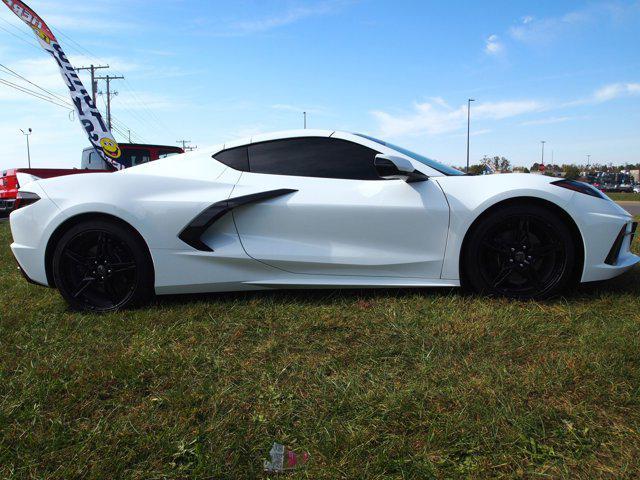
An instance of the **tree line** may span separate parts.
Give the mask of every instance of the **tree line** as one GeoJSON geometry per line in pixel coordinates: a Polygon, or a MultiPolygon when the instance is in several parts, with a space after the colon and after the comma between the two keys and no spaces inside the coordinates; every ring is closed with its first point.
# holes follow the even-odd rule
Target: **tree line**
{"type": "MultiPolygon", "coordinates": [[[[627,170],[636,170],[640,169],[640,163],[636,164],[626,164],[621,166],[594,164],[587,165],[583,164],[560,164],[544,164],[544,174],[556,176],[561,173],[563,177],[570,179],[577,179],[587,172],[602,172],[615,173],[627,170]]],[[[513,167],[510,160],[503,156],[486,157],[481,163],[471,164],[468,171],[472,175],[480,175],[486,173],[488,169],[500,173],[510,173],[514,172],[525,173],[539,173],[542,169],[540,163],[534,162],[530,168],[517,166],[513,167]]],[[[465,167],[457,167],[464,172],[465,167]]]]}

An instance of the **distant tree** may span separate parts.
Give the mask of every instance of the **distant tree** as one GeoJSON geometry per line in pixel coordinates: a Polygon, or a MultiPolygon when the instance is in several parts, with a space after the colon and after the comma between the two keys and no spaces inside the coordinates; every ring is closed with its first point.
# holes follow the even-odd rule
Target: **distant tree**
{"type": "Polygon", "coordinates": [[[499,164],[499,170],[502,172],[507,172],[511,171],[511,165],[510,161],[506,158],[504,157],[500,157],[499,164]]]}
{"type": "Polygon", "coordinates": [[[531,170],[532,172],[536,172],[539,171],[540,167],[540,164],[536,162],[532,165],[531,170]]]}
{"type": "Polygon", "coordinates": [[[485,170],[485,166],[481,164],[473,164],[475,165],[470,165],[469,170],[469,174],[474,175],[481,175],[483,174],[485,170]]]}
{"type": "Polygon", "coordinates": [[[575,165],[566,165],[563,170],[565,173],[565,178],[574,180],[578,179],[581,175],[581,172],[579,168],[575,165]]]}

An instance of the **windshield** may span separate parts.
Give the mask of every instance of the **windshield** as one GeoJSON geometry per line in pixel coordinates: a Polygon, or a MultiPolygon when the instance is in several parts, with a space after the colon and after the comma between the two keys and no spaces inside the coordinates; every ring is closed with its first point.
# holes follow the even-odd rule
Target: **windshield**
{"type": "Polygon", "coordinates": [[[356,135],[370,140],[399,152],[444,174],[448,176],[457,176],[464,175],[466,174],[452,167],[443,164],[406,149],[381,140],[362,134],[356,134],[356,135]]]}

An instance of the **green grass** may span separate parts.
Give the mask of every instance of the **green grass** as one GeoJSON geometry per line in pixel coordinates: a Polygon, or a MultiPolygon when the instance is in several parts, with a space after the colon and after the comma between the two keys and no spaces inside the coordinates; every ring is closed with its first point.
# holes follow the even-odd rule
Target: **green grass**
{"type": "Polygon", "coordinates": [[[287,478],[332,479],[515,478],[637,478],[640,471],[640,269],[604,285],[579,289],[566,298],[541,303],[467,297],[455,291],[417,291],[269,293],[165,298],[142,310],[100,316],[70,313],[55,291],[28,285],[17,274],[8,247],[10,236],[6,223],[0,226],[0,478],[37,479],[171,478],[222,479],[262,478],[261,464],[274,440],[311,453],[309,468],[287,478]]]}
{"type": "Polygon", "coordinates": [[[608,196],[615,201],[640,201],[640,194],[636,193],[606,193],[607,197],[608,196]]]}

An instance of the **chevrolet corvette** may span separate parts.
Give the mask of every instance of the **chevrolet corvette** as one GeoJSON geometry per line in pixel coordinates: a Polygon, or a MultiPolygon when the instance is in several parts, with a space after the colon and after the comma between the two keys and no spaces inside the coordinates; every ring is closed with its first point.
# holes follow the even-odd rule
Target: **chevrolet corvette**
{"type": "Polygon", "coordinates": [[[582,182],[531,174],[470,176],[414,152],[368,136],[336,131],[303,130],[258,136],[116,172],[53,178],[24,185],[18,195],[16,210],[11,215],[12,251],[24,276],[33,283],[56,288],[73,309],[106,312],[146,302],[152,295],[292,288],[465,287],[477,293],[523,299],[540,299],[561,293],[579,283],[610,279],[631,269],[640,259],[629,250],[637,226],[630,215],[598,190],[582,182]]]}

